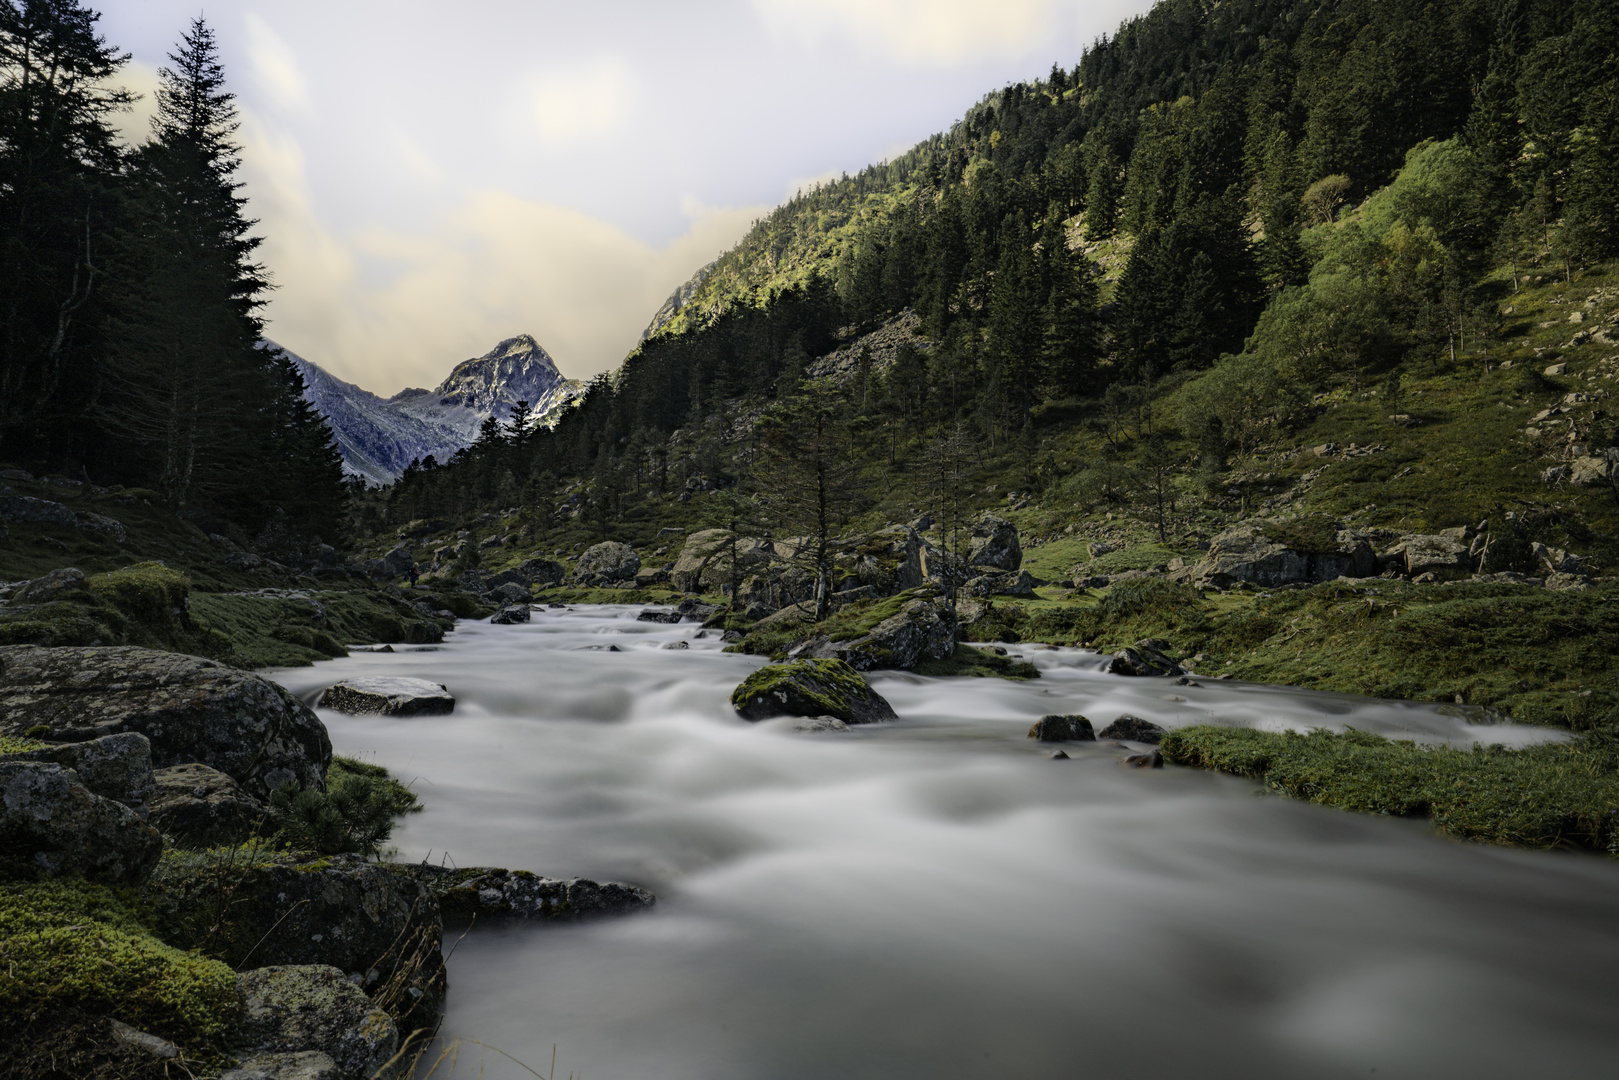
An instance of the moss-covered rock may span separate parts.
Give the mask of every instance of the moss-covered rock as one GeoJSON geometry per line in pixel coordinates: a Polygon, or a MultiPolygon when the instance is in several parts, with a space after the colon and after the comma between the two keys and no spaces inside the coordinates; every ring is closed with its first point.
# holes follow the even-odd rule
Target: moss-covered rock
{"type": "Polygon", "coordinates": [[[139,1029],[157,1034],[193,1050],[218,1051],[232,1041],[242,1019],[236,973],[223,963],[165,945],[152,932],[152,915],[132,891],[105,887],[77,879],[61,878],[0,888],[0,972],[0,1011],[12,1017],[73,1008],[95,1016],[111,1015],[139,1029]]]}
{"type": "Polygon", "coordinates": [[[860,674],[846,662],[836,659],[818,659],[768,665],[755,671],[732,692],[731,703],[743,719],[755,721],[775,716],[833,716],[847,723],[856,724],[895,719],[896,715],[889,703],[874,691],[860,674]]]}
{"type": "Polygon", "coordinates": [[[328,1054],[341,1076],[369,1080],[388,1063],[398,1048],[399,1034],[396,1024],[336,967],[322,964],[269,966],[242,971],[237,982],[245,1007],[239,1049],[245,1053],[281,1054],[316,1051],[328,1054]]]}

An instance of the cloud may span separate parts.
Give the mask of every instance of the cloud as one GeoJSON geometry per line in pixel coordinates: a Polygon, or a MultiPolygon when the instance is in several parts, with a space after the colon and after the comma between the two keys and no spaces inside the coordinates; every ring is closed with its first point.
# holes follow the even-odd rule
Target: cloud
{"type": "Polygon", "coordinates": [[[151,135],[150,122],[156,111],[155,92],[159,84],[157,67],[132,59],[110,82],[141,96],[128,111],[116,113],[110,118],[113,127],[123,141],[132,146],[144,143],[151,135]]]}
{"type": "Polygon", "coordinates": [[[633,68],[618,57],[603,57],[574,67],[551,72],[532,80],[529,91],[534,120],[542,139],[551,144],[570,143],[612,132],[630,117],[637,87],[633,68]]]}
{"type": "Polygon", "coordinates": [[[307,111],[311,106],[309,89],[296,55],[287,42],[256,14],[248,13],[244,17],[248,32],[248,54],[252,77],[261,95],[255,97],[255,101],[266,99],[283,112],[307,111]]]}
{"type": "Polygon", "coordinates": [[[295,141],[266,127],[260,118],[249,114],[244,125],[244,175],[265,242],[258,252],[277,284],[264,311],[269,337],[348,380],[385,395],[410,386],[436,386],[456,362],[484,352],[505,337],[530,332],[551,352],[566,375],[584,378],[617,365],[636,343],[644,326],[662,301],[696,269],[734,244],[766,207],[713,208],[687,203],[692,215],[688,231],[664,247],[654,247],[580,211],[495,190],[477,190],[416,232],[376,229],[341,236],[323,225],[310,198],[303,155],[295,141]]]}
{"type": "Polygon", "coordinates": [[[1054,0],[765,0],[754,0],[754,7],[773,36],[814,48],[833,37],[846,37],[864,52],[912,66],[945,67],[1020,54],[1051,35],[1060,5],[1054,0]]]}

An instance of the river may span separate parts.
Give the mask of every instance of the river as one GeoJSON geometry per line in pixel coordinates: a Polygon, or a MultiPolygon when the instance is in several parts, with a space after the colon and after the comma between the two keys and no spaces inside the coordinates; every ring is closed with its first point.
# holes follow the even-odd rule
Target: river
{"type": "MultiPolygon", "coordinates": [[[[1024,736],[1041,713],[1084,713],[1100,726],[1125,711],[1169,725],[1217,721],[1270,728],[1353,727],[1430,742],[1522,744],[1555,734],[1513,725],[1476,727],[1429,706],[1251,685],[1111,677],[1095,653],[1010,647],[1043,670],[1032,682],[872,674],[902,719],[845,733],[802,734],[780,720],[750,725],[734,717],[727,695],[761,660],[728,654],[694,626],[636,622],[637,607],[536,608],[531,624],[507,627],[465,621],[440,647],[406,647],[271,674],[306,699],[341,677],[395,673],[443,681],[459,699],[453,716],[399,720],[321,712],[337,751],[380,763],[413,786],[427,807],[395,832],[400,857],[634,882],[659,895],[652,912],[584,924],[477,927],[454,948],[445,1037],[478,1040],[537,1069],[599,1080],[711,1080],[1053,1078],[1619,1077],[1619,864],[1593,856],[1504,850],[1441,839],[1425,823],[1352,814],[1264,794],[1242,779],[1182,769],[1129,770],[1110,744],[1068,744],[1065,762],[1024,736]]],[[[464,1045],[455,1076],[531,1076],[495,1052],[464,1045]]]]}

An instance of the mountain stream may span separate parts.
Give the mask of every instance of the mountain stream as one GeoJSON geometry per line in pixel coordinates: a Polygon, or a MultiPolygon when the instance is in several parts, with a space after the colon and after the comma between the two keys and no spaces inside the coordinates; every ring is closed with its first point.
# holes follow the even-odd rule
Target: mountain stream
{"type": "MultiPolygon", "coordinates": [[[[399,858],[636,882],[659,896],[651,912],[579,924],[478,926],[454,948],[444,1038],[475,1039],[535,1068],[596,1080],[717,1080],[1039,1078],[1619,1077],[1619,864],[1594,856],[1514,851],[1447,841],[1422,822],[1358,815],[1273,796],[1242,779],[1191,770],[1121,768],[1122,749],[1110,743],[1065,744],[1066,761],[1024,735],[1042,713],[1084,713],[1100,728],[1124,711],[1170,726],[1217,721],[1273,729],[1347,726],[1427,742],[1523,744],[1557,734],[1513,725],[1474,726],[1435,707],[1247,684],[1113,677],[1094,652],[1008,647],[1042,669],[1040,680],[932,679],[895,671],[870,677],[902,719],[845,733],[796,733],[788,721],[741,722],[727,696],[761,659],[723,653],[714,632],[635,621],[639,607],[538,608],[527,626],[463,622],[441,647],[404,647],[271,674],[306,700],[342,677],[393,674],[443,681],[459,700],[453,716],[400,719],[321,713],[338,752],[381,763],[413,786],[427,807],[395,830],[399,858]]],[[[496,1052],[464,1045],[454,1076],[532,1076],[496,1052]]]]}

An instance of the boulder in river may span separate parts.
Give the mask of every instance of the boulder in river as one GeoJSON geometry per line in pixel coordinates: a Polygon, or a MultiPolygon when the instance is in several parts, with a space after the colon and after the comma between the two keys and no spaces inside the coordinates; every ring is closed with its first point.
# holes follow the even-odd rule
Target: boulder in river
{"type": "Polygon", "coordinates": [[[1082,715],[1052,715],[1043,716],[1029,729],[1027,737],[1044,742],[1086,741],[1095,741],[1096,737],[1090,720],[1082,715]]]}
{"type": "Polygon", "coordinates": [[[1113,739],[1155,744],[1160,742],[1166,732],[1162,727],[1144,719],[1130,714],[1122,714],[1100,732],[1099,737],[1103,739],[1113,739]]]}
{"type": "Polygon", "coordinates": [[[1133,646],[1117,651],[1108,668],[1109,673],[1130,676],[1171,676],[1187,674],[1186,670],[1163,653],[1170,645],[1161,639],[1144,639],[1133,646]]]}
{"type": "Polygon", "coordinates": [[[679,610],[663,610],[651,608],[647,608],[638,613],[637,621],[666,624],[678,624],[685,617],[679,610]]]}
{"type": "Polygon", "coordinates": [[[52,762],[0,760],[0,867],[13,874],[44,873],[79,876],[114,884],[142,884],[154,869],[163,848],[160,834],[140,819],[128,806],[92,793],[72,770],[52,762]]]}
{"type": "Polygon", "coordinates": [[[239,843],[255,835],[270,817],[266,806],[246,792],[228,775],[201,763],[190,763],[155,770],[155,792],[150,801],[150,823],[184,846],[202,848],[239,843]]]}
{"type": "Polygon", "coordinates": [[[250,672],[193,656],[134,647],[44,647],[23,645],[0,647],[0,734],[18,736],[38,726],[45,726],[48,740],[80,742],[123,732],[140,732],[149,740],[152,764],[158,767],[200,761],[232,776],[257,798],[265,798],[290,780],[320,790],[332,751],[326,729],[310,709],[281,686],[250,672]]]}
{"type": "Polygon", "coordinates": [[[730,702],[744,720],[757,721],[776,716],[833,716],[849,724],[867,723],[898,718],[889,703],[874,691],[853,667],[839,659],[805,659],[769,665],[756,670],[733,691],[730,702]]]}
{"type": "Polygon", "coordinates": [[[455,700],[445,685],[422,679],[402,677],[364,677],[344,681],[327,688],[318,700],[321,706],[352,715],[379,715],[398,716],[441,715],[453,712],[455,700]]]}
{"type": "Polygon", "coordinates": [[[1133,754],[1124,758],[1122,763],[1126,766],[1134,768],[1163,768],[1163,759],[1160,750],[1154,749],[1140,754],[1133,754]]]}
{"type": "Polygon", "coordinates": [[[241,1067],[250,1070],[257,1054],[288,1055],[318,1053],[329,1058],[337,1076],[354,1080],[372,1080],[398,1049],[399,1034],[396,1024],[336,967],[323,964],[265,966],[241,972],[237,982],[244,1006],[239,1052],[250,1059],[241,1067]]]}
{"type": "Polygon", "coordinates": [[[490,619],[491,624],[498,625],[512,625],[530,622],[531,616],[530,605],[526,602],[509,603],[502,606],[490,619]]]}

